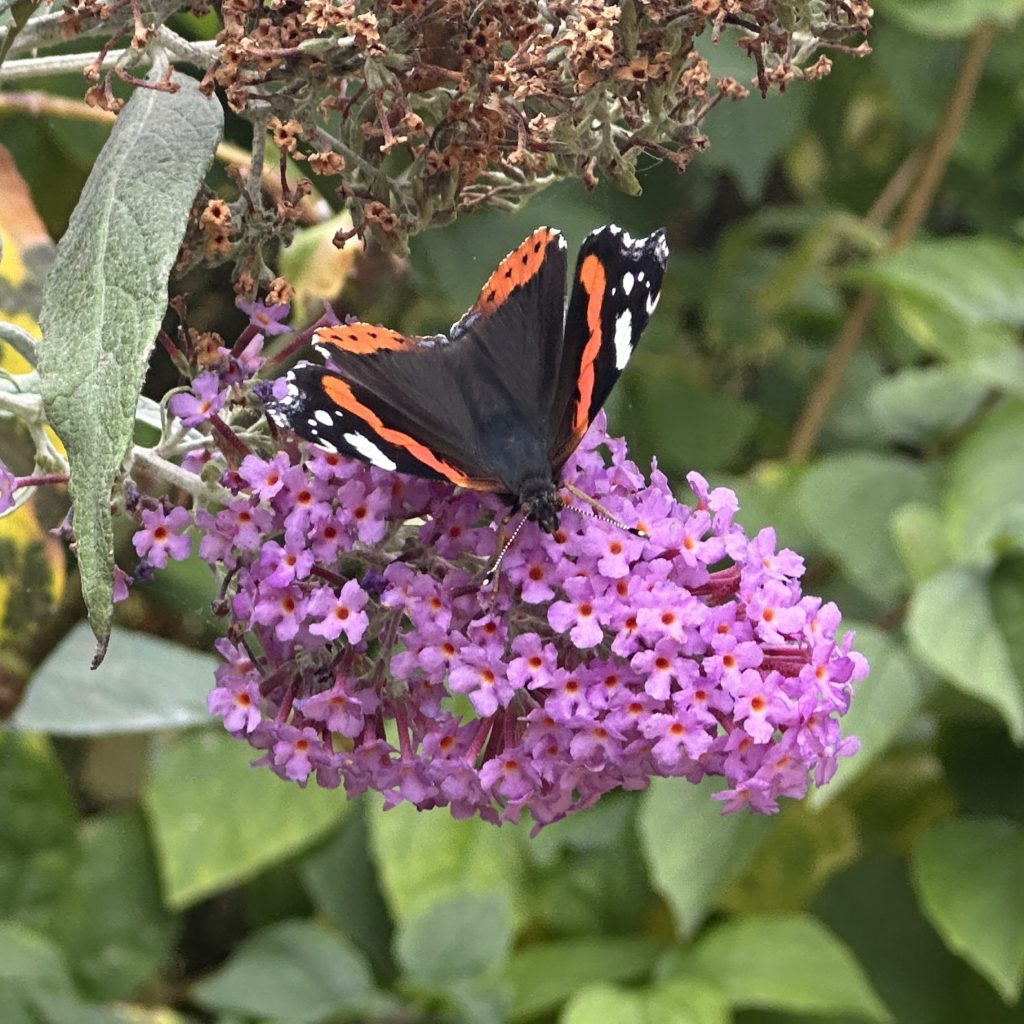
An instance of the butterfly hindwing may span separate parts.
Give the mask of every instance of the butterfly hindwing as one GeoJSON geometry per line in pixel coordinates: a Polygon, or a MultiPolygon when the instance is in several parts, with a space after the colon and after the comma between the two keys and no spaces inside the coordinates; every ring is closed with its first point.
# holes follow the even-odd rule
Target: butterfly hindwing
{"type": "Polygon", "coordinates": [[[556,396],[551,409],[554,443],[552,462],[558,467],[571,454],[602,407],[629,360],[659,298],[668,252],[663,229],[638,240],[614,224],[592,231],[580,248],[566,320],[556,396]]]}
{"type": "Polygon", "coordinates": [[[453,479],[459,473],[441,465],[433,466],[417,457],[415,450],[384,438],[365,418],[345,406],[338,398],[344,398],[354,408],[357,404],[352,388],[347,382],[323,367],[311,364],[300,364],[286,375],[286,397],[267,405],[267,412],[277,425],[287,428],[328,451],[338,452],[387,470],[410,473],[432,479],[453,479]]]}

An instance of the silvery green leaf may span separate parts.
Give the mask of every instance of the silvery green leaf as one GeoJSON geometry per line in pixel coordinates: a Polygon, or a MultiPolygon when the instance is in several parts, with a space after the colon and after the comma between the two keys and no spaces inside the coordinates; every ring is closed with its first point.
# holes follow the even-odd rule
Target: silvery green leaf
{"type": "Polygon", "coordinates": [[[126,104],[86,183],[47,279],[40,320],[44,337],[39,346],[39,367],[47,415],[67,448],[71,469],[70,485],[83,593],[98,646],[95,662],[101,661],[110,633],[114,560],[110,505],[111,489],[130,445],[138,396],[142,388],[148,356],[167,304],[167,280],[178,251],[192,203],[221,136],[223,113],[217,101],[201,95],[195,80],[176,74],[177,93],[138,88],[126,104]]]}

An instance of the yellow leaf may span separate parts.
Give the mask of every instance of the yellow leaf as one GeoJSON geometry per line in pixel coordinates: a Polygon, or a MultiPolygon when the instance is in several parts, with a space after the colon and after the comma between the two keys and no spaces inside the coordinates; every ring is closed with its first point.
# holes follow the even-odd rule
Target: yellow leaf
{"type": "Polygon", "coordinates": [[[0,223],[0,274],[0,278],[15,288],[19,287],[25,280],[27,273],[26,267],[21,257],[20,250],[11,234],[0,223]]]}

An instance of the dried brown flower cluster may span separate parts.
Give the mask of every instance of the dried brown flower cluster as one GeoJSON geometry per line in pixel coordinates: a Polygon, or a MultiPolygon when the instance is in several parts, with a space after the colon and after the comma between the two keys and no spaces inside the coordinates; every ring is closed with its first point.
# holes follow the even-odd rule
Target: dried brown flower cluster
{"type": "MultiPolygon", "coordinates": [[[[700,123],[721,99],[742,99],[753,84],[763,93],[798,79],[819,79],[831,68],[825,49],[863,53],[872,10],[865,0],[621,0],[616,4],[589,0],[223,0],[216,58],[205,72],[204,87],[222,89],[232,110],[252,120],[261,137],[265,130],[281,155],[281,183],[271,210],[250,193],[232,207],[232,222],[204,222],[207,260],[244,238],[234,257],[255,256],[252,240],[286,232],[306,191],[302,182],[288,183],[287,161],[307,161],[312,173],[340,178],[337,195],[351,207],[356,234],[370,231],[389,248],[402,250],[409,235],[478,207],[511,208],[553,180],[576,175],[590,188],[604,177],[631,194],[639,191],[636,162],[643,152],[683,168],[707,143],[700,123]],[[738,45],[750,55],[751,75],[746,84],[714,74],[715,45],[738,45]]],[[[77,12],[101,0],[74,0],[77,12]]]]}
{"type": "Polygon", "coordinates": [[[723,30],[751,54],[751,80],[764,92],[799,78],[821,78],[830,63],[820,52],[868,29],[871,10],[864,0],[703,0],[690,4],[657,0],[517,2],[506,0],[393,0],[374,3],[346,0],[224,0],[220,58],[206,80],[223,88],[232,108],[239,113],[270,111],[269,131],[278,150],[294,159],[308,158],[316,173],[343,175],[338,194],[351,204],[357,232],[370,229],[387,244],[400,248],[408,235],[479,206],[512,207],[553,179],[578,175],[591,187],[604,175],[628,192],[640,191],[634,168],[643,151],[683,166],[707,143],[699,128],[706,113],[723,98],[741,99],[748,90],[734,79],[718,78],[693,43],[704,31],[726,46],[723,30]]]}

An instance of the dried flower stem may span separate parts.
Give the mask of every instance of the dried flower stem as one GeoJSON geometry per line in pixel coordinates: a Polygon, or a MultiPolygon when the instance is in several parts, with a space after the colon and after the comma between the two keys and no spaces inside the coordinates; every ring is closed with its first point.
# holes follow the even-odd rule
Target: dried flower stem
{"type": "MultiPolygon", "coordinates": [[[[989,24],[978,29],[972,38],[948,104],[924,161],[921,173],[888,240],[885,250],[892,251],[901,247],[915,235],[932,204],[972,101],[989,51],[996,36],[996,26],[989,24]]],[[[866,288],[860,294],[852,309],[806,404],[792,436],[788,453],[791,460],[804,461],[810,457],[848,366],[861,341],[878,303],[878,293],[866,288]]],[[[893,177],[905,174],[905,163],[893,177]]]]}

